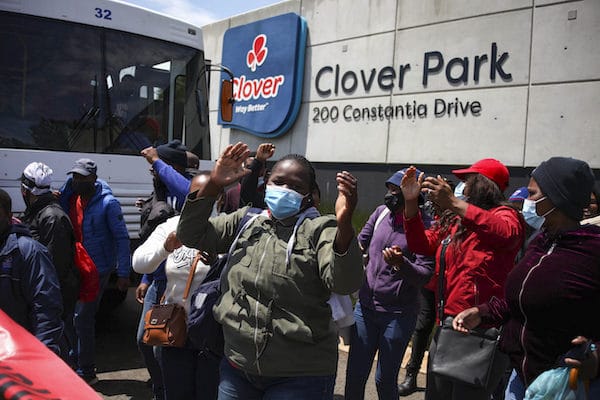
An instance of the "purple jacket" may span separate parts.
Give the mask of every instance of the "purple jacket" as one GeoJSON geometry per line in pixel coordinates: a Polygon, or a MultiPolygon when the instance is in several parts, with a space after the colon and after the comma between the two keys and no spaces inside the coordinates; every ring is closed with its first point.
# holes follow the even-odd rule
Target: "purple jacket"
{"type": "MultiPolygon", "coordinates": [[[[376,222],[380,214],[387,208],[383,205],[377,208],[370,217],[358,236],[358,240],[363,249],[368,249],[369,261],[365,271],[366,278],[359,292],[359,299],[362,307],[366,307],[372,310],[385,312],[417,314],[419,310],[418,294],[423,285],[429,281],[434,269],[434,258],[413,254],[408,248],[403,226],[402,215],[396,217],[391,213],[386,214],[374,230],[376,222]],[[383,259],[382,250],[393,245],[399,246],[403,252],[405,263],[396,273],[383,259]]],[[[426,226],[430,226],[430,221],[424,221],[426,226]]]]}
{"type": "Polygon", "coordinates": [[[505,287],[505,299],[492,298],[488,303],[479,306],[484,322],[504,323],[501,349],[509,355],[513,366],[528,386],[541,372],[555,367],[556,360],[574,346],[569,342],[580,334],[596,342],[600,340],[600,323],[596,320],[600,309],[600,226],[584,225],[579,228],[554,237],[543,231],[530,243],[523,258],[508,276],[505,287]]]}

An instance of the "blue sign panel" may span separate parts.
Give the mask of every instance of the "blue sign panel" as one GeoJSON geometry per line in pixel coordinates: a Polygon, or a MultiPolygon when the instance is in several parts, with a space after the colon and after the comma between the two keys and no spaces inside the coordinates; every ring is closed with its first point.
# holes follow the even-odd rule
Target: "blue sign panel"
{"type": "MultiPolygon", "coordinates": [[[[297,116],[301,102],[307,29],[306,20],[294,13],[289,13],[228,29],[224,35],[222,63],[234,73],[234,92],[233,117],[231,122],[223,122],[219,115],[219,124],[227,127],[239,129],[261,137],[276,137],[284,133],[291,127],[297,116]]],[[[228,79],[227,75],[223,72],[222,79],[228,79]]]]}

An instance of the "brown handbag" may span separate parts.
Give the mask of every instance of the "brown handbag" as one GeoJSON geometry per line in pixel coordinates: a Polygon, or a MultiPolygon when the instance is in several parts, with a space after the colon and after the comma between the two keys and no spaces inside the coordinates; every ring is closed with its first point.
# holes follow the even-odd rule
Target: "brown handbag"
{"type": "MultiPolygon", "coordinates": [[[[152,308],[146,312],[144,319],[144,332],[142,340],[146,345],[155,346],[178,347],[184,347],[187,340],[187,319],[184,307],[178,304],[160,304],[152,306],[152,308]]],[[[184,302],[187,299],[200,255],[199,251],[191,265],[183,297],[184,302]]]]}

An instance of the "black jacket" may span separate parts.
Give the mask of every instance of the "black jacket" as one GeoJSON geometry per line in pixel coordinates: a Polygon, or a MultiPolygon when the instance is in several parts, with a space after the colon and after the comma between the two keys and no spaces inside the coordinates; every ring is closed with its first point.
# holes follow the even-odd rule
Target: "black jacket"
{"type": "Polygon", "coordinates": [[[66,311],[72,310],[78,297],[80,280],[78,269],[74,263],[75,247],[75,239],[70,219],[61,207],[52,192],[38,196],[36,201],[27,208],[21,221],[30,228],[32,237],[48,248],[50,254],[57,273],[63,299],[63,306],[66,311]]]}

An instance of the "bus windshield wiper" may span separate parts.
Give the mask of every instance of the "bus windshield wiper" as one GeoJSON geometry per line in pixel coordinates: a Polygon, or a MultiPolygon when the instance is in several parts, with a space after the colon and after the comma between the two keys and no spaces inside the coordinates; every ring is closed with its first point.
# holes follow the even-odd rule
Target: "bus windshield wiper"
{"type": "Polygon", "coordinates": [[[83,114],[75,126],[68,139],[68,148],[71,150],[81,134],[82,129],[87,125],[89,121],[96,118],[99,113],[100,109],[97,105],[93,105],[83,114]]]}

